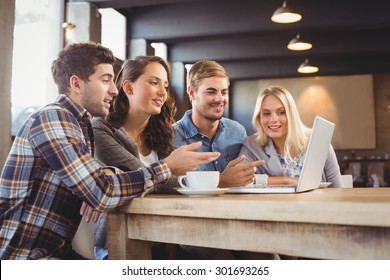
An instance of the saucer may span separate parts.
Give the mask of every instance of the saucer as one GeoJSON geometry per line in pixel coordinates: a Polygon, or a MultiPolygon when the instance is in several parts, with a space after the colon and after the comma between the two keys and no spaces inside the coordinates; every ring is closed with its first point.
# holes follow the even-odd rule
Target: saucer
{"type": "Polygon", "coordinates": [[[220,195],[224,193],[229,190],[227,188],[223,188],[207,189],[193,189],[177,188],[176,190],[180,193],[186,195],[190,197],[199,197],[216,196],[220,195]]]}
{"type": "MultiPolygon", "coordinates": [[[[331,185],[331,182],[320,182],[319,184],[319,188],[326,188],[331,185]]],[[[239,188],[250,187],[260,187],[264,185],[259,184],[255,184],[251,183],[242,187],[239,188]]]]}
{"type": "Polygon", "coordinates": [[[319,187],[320,188],[327,188],[330,184],[331,186],[331,182],[320,182],[319,187]]]}

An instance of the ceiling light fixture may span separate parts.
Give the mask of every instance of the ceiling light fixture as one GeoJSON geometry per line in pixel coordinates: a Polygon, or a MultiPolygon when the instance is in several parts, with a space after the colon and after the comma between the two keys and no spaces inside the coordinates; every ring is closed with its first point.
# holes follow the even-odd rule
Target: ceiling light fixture
{"type": "Polygon", "coordinates": [[[308,42],[306,42],[301,39],[299,34],[297,34],[297,36],[290,41],[287,46],[287,47],[289,50],[298,51],[308,50],[312,48],[312,44],[308,42]]]}
{"type": "Polygon", "coordinates": [[[301,64],[297,70],[300,73],[304,74],[308,74],[315,73],[319,71],[319,68],[317,66],[311,65],[309,63],[308,59],[306,58],[304,62],[301,64]]]}
{"type": "Polygon", "coordinates": [[[284,1],[282,7],[278,8],[273,14],[271,18],[271,19],[273,22],[285,24],[297,22],[301,20],[303,16],[298,13],[287,7],[287,1],[284,1]]]}

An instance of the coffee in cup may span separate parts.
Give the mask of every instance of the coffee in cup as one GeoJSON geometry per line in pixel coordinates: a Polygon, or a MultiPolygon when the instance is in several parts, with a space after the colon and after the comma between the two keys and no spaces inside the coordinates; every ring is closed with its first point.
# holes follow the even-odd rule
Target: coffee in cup
{"type": "Polygon", "coordinates": [[[217,171],[189,171],[188,173],[187,171],[185,176],[180,176],[178,177],[178,181],[180,185],[182,188],[199,189],[214,189],[218,187],[220,173],[217,171]]]}

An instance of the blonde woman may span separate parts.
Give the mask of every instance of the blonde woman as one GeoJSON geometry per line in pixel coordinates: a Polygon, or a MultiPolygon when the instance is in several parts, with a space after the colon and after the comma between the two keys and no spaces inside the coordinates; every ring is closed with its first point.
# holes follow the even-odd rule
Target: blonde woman
{"type": "MultiPolygon", "coordinates": [[[[258,166],[256,173],[269,175],[267,183],[271,185],[276,184],[288,184],[297,183],[302,169],[303,161],[303,157],[310,134],[311,130],[303,124],[299,116],[298,110],[294,100],[290,92],[286,89],[280,86],[270,86],[262,91],[258,96],[252,120],[256,133],[246,138],[240,152],[241,155],[245,155],[248,161],[264,160],[265,164],[258,166]]],[[[330,182],[332,187],[341,187],[342,185],[340,170],[334,149],[330,146],[321,181],[330,182]]]]}

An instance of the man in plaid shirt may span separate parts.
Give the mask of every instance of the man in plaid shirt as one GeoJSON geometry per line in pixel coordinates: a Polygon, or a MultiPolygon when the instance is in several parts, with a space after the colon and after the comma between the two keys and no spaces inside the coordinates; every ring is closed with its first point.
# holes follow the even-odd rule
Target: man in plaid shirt
{"type": "Polygon", "coordinates": [[[116,61],[110,50],[98,44],[90,42],[72,44],[62,50],[52,65],[52,73],[60,94],[55,102],[44,107],[31,115],[24,124],[18,133],[11,149],[0,177],[0,259],[36,259],[43,258],[76,259],[83,258],[72,249],[71,244],[81,219],[80,209],[84,201],[90,208],[101,212],[125,203],[132,198],[146,193],[157,187],[159,183],[166,181],[172,174],[180,175],[201,165],[218,158],[219,153],[206,153],[194,152],[202,143],[197,143],[175,150],[169,157],[140,170],[125,173],[113,167],[106,167],[100,162],[93,158],[93,135],[90,121],[92,116],[107,116],[111,101],[119,93],[113,81],[114,77],[113,65],[116,61]]]}

